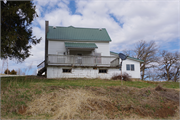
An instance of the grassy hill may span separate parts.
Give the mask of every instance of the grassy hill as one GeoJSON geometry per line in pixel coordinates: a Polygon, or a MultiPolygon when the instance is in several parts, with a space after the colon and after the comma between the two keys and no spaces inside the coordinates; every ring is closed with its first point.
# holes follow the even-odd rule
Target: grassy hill
{"type": "Polygon", "coordinates": [[[88,79],[47,79],[39,77],[6,77],[1,79],[1,114],[2,118],[7,119],[63,119],[130,119],[157,119],[161,118],[170,119],[179,119],[179,113],[178,115],[179,105],[179,83],[169,82],[164,82],[128,81],[123,81],[123,85],[121,85],[121,81],[116,80],[88,79]]]}

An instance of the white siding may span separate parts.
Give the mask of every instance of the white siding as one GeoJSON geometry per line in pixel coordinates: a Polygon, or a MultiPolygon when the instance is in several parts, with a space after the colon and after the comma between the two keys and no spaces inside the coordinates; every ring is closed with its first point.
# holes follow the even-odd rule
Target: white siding
{"type": "Polygon", "coordinates": [[[116,74],[119,74],[120,73],[119,69],[112,68],[108,69],[107,73],[99,73],[99,68],[95,69],[91,68],[72,68],[72,69],[71,73],[63,73],[62,70],[64,68],[66,69],[67,67],[48,67],[47,70],[47,78],[98,78],[107,79],[111,79],[112,76],[116,74]]]}
{"type": "Polygon", "coordinates": [[[95,43],[97,46],[98,47],[95,52],[100,53],[101,53],[101,56],[110,56],[109,42],[107,43],[102,43],[98,42],[100,43],[96,42],[95,43]]]}
{"type": "MultiPolygon", "coordinates": [[[[49,43],[48,46],[48,54],[57,54],[57,52],[58,52],[62,53],[67,52],[65,46],[64,42],[66,41],[57,41],[49,40],[48,43],[49,43]]],[[[94,43],[96,44],[98,48],[95,49],[96,54],[97,53],[101,53],[101,56],[110,56],[110,54],[109,49],[110,51],[109,46],[109,42],[86,42],[89,43],[94,43]]],[[[67,40],[66,42],[68,42],[67,40]]],[[[71,42],[70,40],[69,42],[71,42]]],[[[85,43],[84,41],[83,43],[85,43]]]]}
{"type": "MultiPolygon", "coordinates": [[[[123,64],[122,67],[122,72],[126,72],[127,73],[133,78],[141,78],[140,69],[140,62],[126,58],[128,59],[124,60],[122,64],[123,64]],[[127,64],[134,64],[134,71],[127,70],[126,67],[127,64]]],[[[109,54],[112,56],[117,56],[119,55],[109,54]]],[[[120,61],[121,63],[121,58],[120,61]]]]}
{"type": "Polygon", "coordinates": [[[140,62],[128,59],[127,59],[123,61],[122,66],[122,72],[126,72],[127,73],[131,76],[133,77],[131,78],[141,78],[140,75],[140,62]],[[134,64],[134,71],[126,70],[126,64],[134,64]]]}
{"type": "Polygon", "coordinates": [[[65,51],[66,53],[66,51],[65,47],[64,42],[60,41],[48,41],[48,54],[57,54],[57,52],[61,53],[62,55],[65,51]]]}
{"type": "MultiPolygon", "coordinates": [[[[99,73],[99,68],[95,69],[91,68],[72,68],[72,69],[71,73],[63,73],[62,70],[64,68],[69,68],[67,67],[48,67],[47,70],[47,78],[98,78],[107,79],[111,79],[112,76],[116,74],[120,74],[121,73],[119,69],[115,68],[110,68],[106,70],[108,70],[107,73],[99,73]]],[[[132,78],[141,78],[140,73],[140,62],[135,61],[133,60],[127,59],[123,61],[122,70],[123,74],[125,72],[129,74],[132,78]],[[126,64],[134,64],[134,71],[126,70],[126,64]]],[[[104,69],[103,67],[102,69],[104,69]]]]}

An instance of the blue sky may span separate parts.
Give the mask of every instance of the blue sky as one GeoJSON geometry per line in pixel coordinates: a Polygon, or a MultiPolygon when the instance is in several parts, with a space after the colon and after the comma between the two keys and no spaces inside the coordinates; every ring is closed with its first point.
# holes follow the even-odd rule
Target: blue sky
{"type": "MultiPolygon", "coordinates": [[[[118,53],[125,49],[132,49],[135,47],[135,43],[141,40],[149,41],[154,40],[158,45],[160,50],[166,50],[174,52],[179,50],[180,42],[179,44],[180,38],[179,32],[180,24],[180,4],[179,0],[134,0],[136,1],[128,0],[50,0],[35,0],[33,1],[36,6],[36,12],[38,13],[39,17],[34,20],[32,24],[33,29],[33,33],[37,38],[42,37],[41,43],[35,46],[30,50],[33,55],[28,58],[22,63],[17,64],[16,60],[8,60],[10,70],[14,69],[16,70],[21,68],[23,72],[28,66],[32,66],[32,69],[26,74],[35,74],[38,64],[44,60],[44,46],[45,20],[48,20],[51,26],[64,26],[66,27],[71,25],[75,27],[98,28],[106,28],[112,41],[110,44],[110,50],[118,53]]],[[[7,69],[7,65],[5,64],[3,69],[7,69]]]]}

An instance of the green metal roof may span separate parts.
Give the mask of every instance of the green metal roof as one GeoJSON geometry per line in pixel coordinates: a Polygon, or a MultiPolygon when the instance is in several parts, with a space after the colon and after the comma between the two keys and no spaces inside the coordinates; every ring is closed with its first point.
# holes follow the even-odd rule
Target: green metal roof
{"type": "MultiPolygon", "coordinates": [[[[132,60],[135,60],[140,62],[144,62],[144,60],[139,59],[132,57],[128,56],[126,57],[132,60]]],[[[111,51],[110,50],[110,54],[114,54],[117,55],[119,54],[111,51]]]]}
{"type": "Polygon", "coordinates": [[[110,54],[113,54],[117,55],[119,54],[111,51],[110,50],[110,54]]]}
{"type": "Polygon", "coordinates": [[[111,41],[111,40],[105,28],[100,29],[98,28],[79,28],[71,26],[67,27],[59,27],[53,28],[53,26],[49,26],[48,32],[47,35],[47,39],[57,40],[61,40],[76,41],[111,41]]]}
{"type": "Polygon", "coordinates": [[[127,58],[141,62],[144,62],[144,60],[139,59],[132,57],[128,56],[127,58]]]}
{"type": "Polygon", "coordinates": [[[92,49],[97,48],[98,48],[95,43],[76,43],[72,42],[74,43],[70,42],[65,42],[65,47],[68,48],[94,48],[92,49]]]}

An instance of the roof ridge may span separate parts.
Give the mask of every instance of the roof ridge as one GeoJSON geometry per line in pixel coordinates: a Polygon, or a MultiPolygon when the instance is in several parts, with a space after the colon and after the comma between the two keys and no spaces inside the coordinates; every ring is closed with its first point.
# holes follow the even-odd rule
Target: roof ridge
{"type": "MultiPolygon", "coordinates": [[[[72,28],[85,29],[99,29],[97,30],[102,29],[107,29],[105,28],[91,28],[79,27],[70,26],[66,27],[62,26],[56,26],[56,28],[72,28]]],[[[53,26],[48,26],[51,27],[55,27],[53,26]]]]}
{"type": "Polygon", "coordinates": [[[94,44],[96,43],[88,42],[64,42],[67,43],[72,43],[85,44],[94,44]]]}

